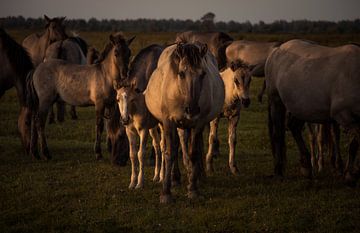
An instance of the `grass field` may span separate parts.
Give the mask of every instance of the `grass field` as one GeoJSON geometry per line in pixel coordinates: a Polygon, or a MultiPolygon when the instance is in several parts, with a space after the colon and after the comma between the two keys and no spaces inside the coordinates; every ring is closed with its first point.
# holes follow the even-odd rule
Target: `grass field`
{"type": "MultiPolygon", "coordinates": [[[[299,171],[299,156],[292,139],[288,133],[288,160],[286,178],[282,181],[272,179],[273,163],[267,132],[266,104],[258,104],[255,97],[262,84],[262,79],[255,78],[252,83],[252,103],[249,108],[243,111],[238,128],[238,140],[236,160],[242,174],[238,176],[231,175],[227,166],[226,123],[223,119],[220,125],[221,156],[214,161],[215,173],[200,183],[201,199],[191,201],[185,198],[187,179],[182,176],[182,185],[172,190],[176,202],[169,205],[160,205],[159,200],[160,185],[152,183],[153,167],[146,166],[145,175],[145,188],[141,190],[127,190],[130,179],[130,167],[115,167],[111,165],[106,151],[104,161],[96,162],[92,146],[95,139],[95,117],[93,107],[85,108],[78,108],[79,121],[66,120],[63,124],[48,125],[46,130],[50,152],[54,158],[50,161],[36,161],[23,155],[16,124],[19,109],[14,88],[7,92],[0,100],[0,232],[261,232],[360,232],[360,188],[347,188],[340,179],[334,177],[328,162],[323,173],[318,175],[311,181],[302,178],[299,171]]],[[[152,43],[172,43],[175,34],[162,33],[152,34],[126,33],[126,35],[138,35],[132,46],[134,55],[141,48],[152,43]]],[[[303,38],[313,39],[329,45],[360,41],[360,35],[302,35],[303,38]]],[[[85,32],[80,34],[91,44],[101,49],[106,41],[108,33],[85,32]]],[[[298,35],[256,35],[246,34],[233,37],[261,40],[287,40],[298,35]]],[[[20,42],[29,32],[9,31],[20,42]]],[[[342,153],[345,158],[345,142],[342,153]]]]}

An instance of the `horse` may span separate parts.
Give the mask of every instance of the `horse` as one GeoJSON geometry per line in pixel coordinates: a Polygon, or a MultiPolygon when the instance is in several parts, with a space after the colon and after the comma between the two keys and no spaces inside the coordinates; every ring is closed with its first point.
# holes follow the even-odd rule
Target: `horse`
{"type": "Polygon", "coordinates": [[[152,74],[145,92],[145,103],[150,113],[161,123],[163,130],[163,136],[166,144],[164,153],[165,159],[165,176],[160,197],[160,203],[168,203],[172,201],[171,190],[171,172],[174,156],[178,149],[176,143],[176,128],[190,129],[190,141],[188,153],[190,162],[188,172],[189,185],[188,186],[188,198],[194,198],[198,196],[197,182],[200,174],[200,160],[202,159],[203,143],[202,133],[205,126],[216,117],[221,111],[224,100],[224,84],[220,77],[215,57],[208,50],[206,44],[180,43],[167,47],[162,53],[159,59],[157,68],[152,74]]]}
{"type": "Polygon", "coordinates": [[[54,42],[66,39],[68,36],[65,31],[65,28],[63,24],[65,17],[57,17],[52,19],[45,15],[44,16],[46,22],[45,31],[43,34],[39,34],[35,33],[30,35],[24,39],[22,45],[29,53],[33,63],[35,67],[42,63],[44,59],[48,46],[54,42]]]}
{"type": "MultiPolygon", "coordinates": [[[[30,103],[35,112],[32,123],[36,124],[36,130],[39,134],[42,155],[47,159],[51,158],[48,149],[44,132],[46,119],[49,109],[56,99],[60,98],[67,103],[76,106],[88,106],[95,105],[96,117],[96,134],[95,149],[96,159],[102,159],[101,146],[101,136],[104,125],[103,119],[105,107],[110,106],[115,102],[115,92],[114,88],[121,79],[125,79],[128,69],[128,64],[131,53],[129,46],[135,37],[126,40],[122,33],[116,33],[109,36],[110,41],[106,46],[100,57],[98,64],[90,65],[82,65],[72,64],[62,60],[53,60],[40,64],[33,73],[32,83],[29,87],[31,95],[29,97],[30,103]]],[[[32,136],[31,149],[35,143],[35,138],[32,136]]]]}
{"type": "Polygon", "coordinates": [[[274,158],[274,172],[276,176],[284,176],[286,156],[285,133],[285,120],[287,114],[288,120],[288,126],[299,148],[301,157],[301,173],[307,177],[312,178],[310,155],[305,145],[302,135],[302,129],[304,122],[317,123],[325,123],[334,121],[350,133],[349,155],[345,171],[345,182],[350,185],[355,185],[359,175],[353,169],[360,138],[360,99],[358,92],[360,85],[359,69],[360,65],[360,47],[356,45],[346,45],[333,48],[319,45],[314,42],[302,40],[292,40],[283,44],[278,48],[272,51],[267,60],[265,67],[266,85],[268,89],[269,104],[268,102],[268,122],[272,151],[274,158]]]}
{"type": "Polygon", "coordinates": [[[324,166],[324,160],[325,150],[327,150],[327,153],[331,159],[331,163],[333,167],[341,175],[343,171],[343,164],[342,159],[340,153],[340,130],[339,126],[334,122],[330,122],[332,123],[316,124],[307,123],[309,133],[308,134],[310,148],[311,162],[313,170],[313,173],[322,171],[324,166]]]}
{"type": "Polygon", "coordinates": [[[20,133],[22,143],[26,154],[30,153],[29,152],[30,144],[30,126],[31,114],[30,110],[27,105],[26,98],[26,78],[28,73],[33,69],[33,65],[30,57],[27,51],[12,38],[6,33],[4,29],[0,28],[0,62],[1,66],[0,73],[0,99],[7,90],[13,87],[17,88],[16,89],[17,95],[19,102],[20,107],[20,111],[18,119],[18,129],[20,133]]]}
{"type": "MultiPolygon", "coordinates": [[[[44,61],[45,62],[50,59],[61,59],[69,62],[75,64],[79,64],[83,65],[86,64],[87,44],[84,40],[79,37],[69,37],[69,38],[61,41],[57,41],[51,44],[46,50],[44,61]]],[[[57,119],[59,122],[63,122],[65,113],[65,105],[61,100],[57,100],[57,119]]],[[[71,106],[70,114],[72,119],[75,120],[78,118],[76,113],[75,106],[71,106]]],[[[53,108],[51,108],[49,119],[49,123],[55,123],[54,117],[55,119],[53,108]]]]}
{"type": "Polygon", "coordinates": [[[143,49],[138,53],[130,64],[129,69],[128,78],[131,86],[139,93],[145,90],[152,73],[156,69],[158,60],[164,48],[164,46],[153,44],[143,49]]]}
{"type": "Polygon", "coordinates": [[[225,51],[227,47],[234,39],[229,35],[223,32],[203,32],[189,31],[185,31],[187,32],[182,32],[177,34],[175,41],[175,43],[185,42],[192,43],[199,42],[207,45],[212,54],[214,55],[217,61],[219,70],[222,70],[226,65],[227,64],[225,51]]]}
{"type": "Polygon", "coordinates": [[[220,74],[225,86],[225,98],[222,113],[212,121],[210,122],[209,143],[208,151],[206,157],[206,171],[210,174],[213,170],[212,162],[214,154],[219,153],[215,145],[218,140],[217,137],[217,130],[220,118],[225,117],[228,121],[228,132],[229,154],[229,163],[230,171],[235,175],[239,173],[238,169],[235,162],[236,135],[236,129],[240,116],[240,112],[243,107],[247,108],[249,106],[250,102],[249,92],[253,66],[251,66],[238,59],[229,64],[227,69],[220,73],[220,74]]]}
{"type": "Polygon", "coordinates": [[[160,138],[158,130],[158,122],[147,109],[145,102],[145,97],[142,92],[138,92],[126,84],[118,86],[117,90],[117,98],[118,106],[123,125],[125,126],[130,148],[130,156],[132,167],[131,181],[129,187],[130,189],[137,188],[135,189],[143,188],[144,184],[144,157],[146,150],[146,145],[149,132],[152,139],[152,144],[155,151],[156,159],[153,181],[158,181],[159,179],[161,163],[160,138]],[[139,167],[138,174],[136,174],[136,152],[138,157],[139,167]],[[140,141],[139,149],[137,149],[137,137],[139,137],[140,141]]]}
{"type": "MultiPolygon", "coordinates": [[[[226,58],[228,63],[237,59],[240,59],[250,65],[254,67],[253,71],[253,75],[257,77],[264,77],[265,75],[264,71],[265,65],[266,60],[271,51],[275,48],[279,47],[282,44],[279,42],[260,42],[244,40],[238,40],[230,43],[226,48],[226,58]]],[[[258,101],[262,103],[262,98],[265,92],[266,86],[266,81],[264,80],[262,89],[258,95],[258,101]]]]}

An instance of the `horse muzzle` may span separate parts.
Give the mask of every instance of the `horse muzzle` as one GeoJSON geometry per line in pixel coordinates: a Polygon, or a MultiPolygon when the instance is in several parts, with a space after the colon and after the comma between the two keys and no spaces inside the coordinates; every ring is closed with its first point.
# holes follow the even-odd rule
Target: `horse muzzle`
{"type": "Polygon", "coordinates": [[[123,119],[125,118],[121,118],[121,123],[125,126],[129,124],[130,122],[129,118],[123,119]]]}
{"type": "Polygon", "coordinates": [[[250,102],[250,98],[241,98],[241,104],[246,108],[248,108],[250,104],[251,100],[250,102]]]}

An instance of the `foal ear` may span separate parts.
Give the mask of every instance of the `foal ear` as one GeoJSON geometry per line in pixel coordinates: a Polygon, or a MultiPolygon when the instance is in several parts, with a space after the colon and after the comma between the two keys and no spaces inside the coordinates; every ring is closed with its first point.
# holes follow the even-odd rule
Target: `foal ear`
{"type": "Polygon", "coordinates": [[[203,57],[207,54],[208,48],[207,44],[201,44],[200,47],[200,53],[201,57],[203,57]]]}
{"type": "Polygon", "coordinates": [[[128,40],[127,41],[127,45],[129,46],[135,38],[137,36],[134,36],[128,40]]]}
{"type": "Polygon", "coordinates": [[[229,65],[230,69],[234,72],[239,68],[237,62],[231,61],[231,63],[229,65]]]}

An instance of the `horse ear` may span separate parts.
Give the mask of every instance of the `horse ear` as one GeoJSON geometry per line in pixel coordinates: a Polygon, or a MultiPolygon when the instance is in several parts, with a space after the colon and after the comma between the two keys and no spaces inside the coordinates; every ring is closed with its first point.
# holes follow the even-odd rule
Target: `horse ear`
{"type": "Polygon", "coordinates": [[[135,38],[137,36],[134,36],[128,40],[127,41],[127,45],[129,46],[135,38]]]}
{"type": "Polygon", "coordinates": [[[51,20],[48,16],[44,14],[44,19],[49,23],[51,20]]]}
{"type": "Polygon", "coordinates": [[[203,57],[207,54],[208,48],[207,44],[201,44],[200,49],[200,53],[201,57],[203,57]]]}
{"type": "Polygon", "coordinates": [[[60,20],[61,24],[66,18],[66,15],[65,17],[61,17],[60,20]]]}
{"type": "Polygon", "coordinates": [[[115,38],[112,33],[109,37],[110,42],[114,45],[115,45],[115,38]]]}

